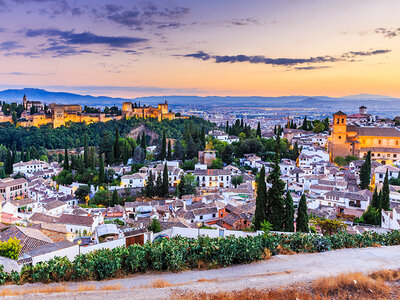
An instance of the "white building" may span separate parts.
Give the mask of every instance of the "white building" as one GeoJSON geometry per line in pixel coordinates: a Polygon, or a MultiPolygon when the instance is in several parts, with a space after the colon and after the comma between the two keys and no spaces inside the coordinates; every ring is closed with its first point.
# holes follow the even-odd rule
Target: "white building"
{"type": "Polygon", "coordinates": [[[129,188],[143,188],[146,184],[147,178],[147,174],[145,173],[134,173],[136,174],[129,175],[125,175],[121,177],[121,186],[129,188]]]}
{"type": "Polygon", "coordinates": [[[384,179],[386,175],[386,170],[388,173],[388,178],[389,180],[393,178],[398,178],[399,173],[400,169],[396,167],[389,165],[384,165],[376,168],[375,169],[375,184],[382,183],[384,182],[384,179]]]}
{"type": "Polygon", "coordinates": [[[46,162],[38,160],[30,160],[32,161],[24,162],[20,162],[13,164],[13,172],[16,173],[27,174],[31,174],[39,171],[43,171],[47,169],[50,165],[46,162]]]}
{"type": "Polygon", "coordinates": [[[231,182],[232,176],[230,171],[229,170],[217,169],[209,169],[207,170],[194,170],[193,174],[194,174],[199,185],[199,186],[204,187],[223,187],[227,188],[231,187],[231,182]]]}

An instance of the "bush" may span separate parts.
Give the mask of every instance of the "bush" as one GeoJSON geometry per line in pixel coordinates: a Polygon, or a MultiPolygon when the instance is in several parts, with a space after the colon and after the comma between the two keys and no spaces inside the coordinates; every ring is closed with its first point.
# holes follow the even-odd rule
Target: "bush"
{"type": "Polygon", "coordinates": [[[0,256],[7,257],[12,259],[17,260],[22,247],[20,244],[20,240],[19,240],[16,238],[9,238],[9,240],[5,242],[0,242],[0,256]]]}
{"type": "Polygon", "coordinates": [[[232,236],[221,238],[198,237],[200,239],[192,239],[178,236],[170,239],[162,239],[142,245],[135,244],[126,248],[104,249],[77,256],[72,263],[65,257],[56,257],[46,262],[40,263],[35,266],[24,266],[20,274],[14,272],[9,276],[0,266],[0,284],[10,281],[15,283],[38,282],[48,283],[74,280],[79,281],[100,280],[147,271],[171,271],[175,272],[190,269],[224,267],[244,263],[249,263],[264,259],[270,255],[308,252],[308,253],[329,251],[333,249],[378,246],[400,245],[400,231],[395,231],[385,234],[367,232],[361,235],[353,235],[342,231],[331,235],[325,236],[314,234],[295,233],[291,234],[283,234],[269,233],[262,235],[236,238],[232,236]]]}

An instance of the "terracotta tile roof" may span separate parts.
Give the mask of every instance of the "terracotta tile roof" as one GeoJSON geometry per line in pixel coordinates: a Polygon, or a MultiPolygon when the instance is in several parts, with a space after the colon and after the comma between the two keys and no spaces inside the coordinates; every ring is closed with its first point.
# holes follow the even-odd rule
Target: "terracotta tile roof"
{"type": "Polygon", "coordinates": [[[93,218],[89,216],[83,216],[67,214],[63,214],[57,219],[57,223],[65,224],[70,225],[74,225],[91,227],[93,224],[93,218]]]}

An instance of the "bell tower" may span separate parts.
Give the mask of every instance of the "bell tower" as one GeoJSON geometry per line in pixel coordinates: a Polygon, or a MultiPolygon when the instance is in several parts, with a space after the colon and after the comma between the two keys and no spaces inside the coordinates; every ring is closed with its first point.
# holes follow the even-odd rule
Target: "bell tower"
{"type": "Polygon", "coordinates": [[[344,144],[346,141],[347,126],[346,123],[346,114],[340,111],[337,111],[333,116],[333,123],[332,138],[332,142],[335,144],[344,144]]]}
{"type": "Polygon", "coordinates": [[[23,97],[23,106],[26,111],[27,109],[27,98],[25,94],[23,97]]]}

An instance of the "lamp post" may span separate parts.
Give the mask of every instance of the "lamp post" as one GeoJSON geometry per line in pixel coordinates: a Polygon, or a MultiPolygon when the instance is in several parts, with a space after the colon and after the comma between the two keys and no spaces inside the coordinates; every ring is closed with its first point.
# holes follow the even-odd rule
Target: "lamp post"
{"type": "Polygon", "coordinates": [[[77,242],[78,246],[79,246],[79,250],[78,255],[80,255],[80,249],[82,241],[80,238],[77,242]]]}
{"type": "Polygon", "coordinates": [[[197,223],[198,231],[198,239],[200,235],[200,229],[202,225],[202,223],[200,222],[197,223]]]}

